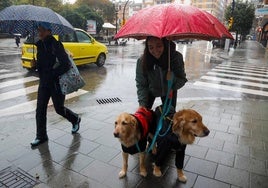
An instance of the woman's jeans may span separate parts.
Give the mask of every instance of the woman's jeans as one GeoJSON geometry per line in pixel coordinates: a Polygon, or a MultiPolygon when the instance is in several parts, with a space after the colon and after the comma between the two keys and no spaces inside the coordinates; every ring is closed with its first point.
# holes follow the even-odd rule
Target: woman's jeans
{"type": "Polygon", "coordinates": [[[73,112],[67,108],[64,107],[65,95],[62,94],[58,83],[53,83],[49,85],[45,84],[40,84],[38,90],[36,117],[37,135],[36,138],[39,139],[47,139],[46,125],[47,117],[47,108],[50,97],[51,97],[54,105],[54,107],[57,113],[65,118],[70,122],[72,123],[76,123],[78,119],[78,115],[73,112]]]}

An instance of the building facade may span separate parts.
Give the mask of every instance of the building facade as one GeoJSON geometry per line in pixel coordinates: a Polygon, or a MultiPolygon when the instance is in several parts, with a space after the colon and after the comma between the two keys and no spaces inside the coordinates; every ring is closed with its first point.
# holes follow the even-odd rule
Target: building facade
{"type": "Polygon", "coordinates": [[[229,0],[192,0],[192,5],[206,11],[210,13],[216,17],[223,23],[224,23],[224,11],[227,5],[228,1],[229,0]]]}
{"type": "Polygon", "coordinates": [[[256,29],[257,36],[257,40],[265,47],[268,49],[268,0],[261,0],[263,1],[259,1],[259,5],[258,3],[255,12],[255,14],[258,26],[256,29]]]}

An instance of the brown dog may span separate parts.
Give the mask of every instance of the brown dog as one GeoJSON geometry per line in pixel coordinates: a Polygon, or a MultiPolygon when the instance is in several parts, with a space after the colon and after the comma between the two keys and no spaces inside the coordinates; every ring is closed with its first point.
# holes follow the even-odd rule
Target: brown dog
{"type": "Polygon", "coordinates": [[[137,112],[133,116],[132,114],[124,113],[120,114],[116,119],[115,124],[114,136],[118,138],[121,143],[122,149],[123,165],[122,169],[119,173],[119,178],[122,178],[126,176],[128,165],[128,158],[129,154],[134,154],[139,153],[140,175],[146,178],[147,174],[145,163],[145,152],[147,144],[147,140],[149,133],[154,133],[156,126],[154,122],[154,118],[153,111],[143,108],[139,108],[137,112]]]}
{"type": "Polygon", "coordinates": [[[172,148],[176,150],[176,159],[175,163],[176,163],[178,179],[182,182],[186,182],[187,178],[184,174],[182,169],[183,167],[183,163],[185,154],[186,144],[193,144],[195,137],[203,137],[207,136],[210,132],[208,128],[203,124],[201,115],[197,112],[193,110],[189,109],[185,109],[175,113],[173,117],[172,132],[164,137],[160,139],[158,143],[156,160],[153,172],[155,176],[159,177],[162,175],[159,164],[161,164],[164,157],[168,151],[168,150],[172,148]]]}

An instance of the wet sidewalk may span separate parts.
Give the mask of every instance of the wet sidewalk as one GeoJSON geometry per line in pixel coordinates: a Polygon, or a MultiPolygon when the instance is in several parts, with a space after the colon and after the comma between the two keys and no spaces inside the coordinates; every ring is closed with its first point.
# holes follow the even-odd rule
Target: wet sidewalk
{"type": "Polygon", "coordinates": [[[48,119],[48,128],[49,142],[34,150],[30,148],[29,143],[35,134],[35,124],[34,113],[1,119],[0,170],[10,166],[19,167],[44,183],[36,187],[90,187],[95,188],[110,187],[114,188],[127,187],[186,187],[217,188],[253,187],[264,188],[268,186],[268,154],[267,150],[268,144],[268,101],[205,101],[183,102],[178,101],[178,109],[187,108],[195,109],[203,115],[204,122],[211,129],[211,134],[206,138],[197,139],[194,145],[188,146],[186,151],[185,170],[188,180],[187,184],[178,183],[176,176],[176,170],[174,164],[174,153],[163,167],[163,177],[159,178],[153,177],[151,163],[148,159],[148,168],[149,174],[147,178],[141,178],[138,173],[138,163],[137,156],[130,157],[128,176],[124,179],[118,179],[118,173],[122,164],[120,145],[113,135],[113,124],[115,116],[122,111],[133,112],[136,108],[136,103],[123,103],[81,107],[74,104],[68,106],[82,115],[82,125],[78,135],[70,135],[71,127],[68,122],[62,119],[49,108],[48,119]]]}

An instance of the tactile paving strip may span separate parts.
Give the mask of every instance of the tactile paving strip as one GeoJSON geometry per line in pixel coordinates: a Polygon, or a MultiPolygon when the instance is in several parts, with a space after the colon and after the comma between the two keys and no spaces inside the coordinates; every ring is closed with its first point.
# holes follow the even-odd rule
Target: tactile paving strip
{"type": "Polygon", "coordinates": [[[26,172],[19,168],[12,166],[10,166],[0,171],[0,187],[3,188],[30,188],[40,183],[40,181],[36,179],[26,172]]]}

